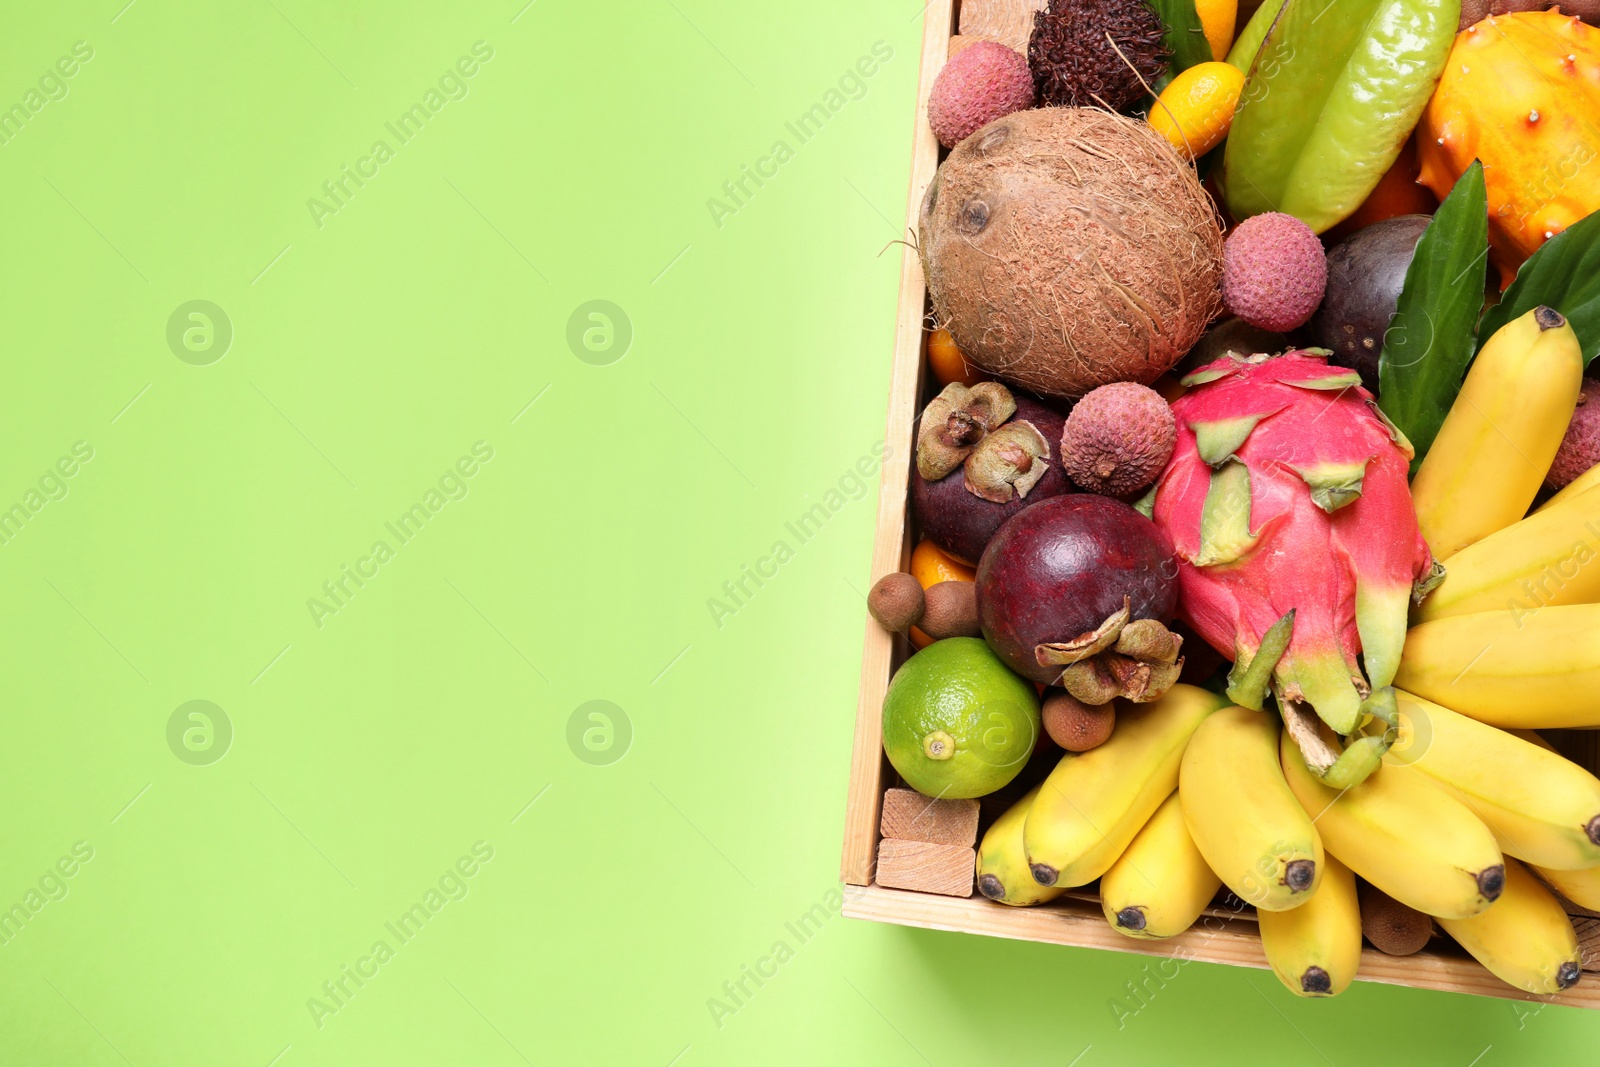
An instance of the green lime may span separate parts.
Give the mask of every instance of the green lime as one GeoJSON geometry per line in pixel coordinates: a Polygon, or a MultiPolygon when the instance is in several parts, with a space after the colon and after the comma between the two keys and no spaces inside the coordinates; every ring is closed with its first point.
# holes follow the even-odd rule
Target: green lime
{"type": "Polygon", "coordinates": [[[967,798],[986,795],[1006,785],[1022,768],[1033,751],[1040,726],[1040,705],[1034,686],[1008,669],[982,639],[961,637],[937,641],[910,657],[895,674],[885,696],[882,713],[884,747],[890,762],[911,787],[930,797],[967,798]]]}

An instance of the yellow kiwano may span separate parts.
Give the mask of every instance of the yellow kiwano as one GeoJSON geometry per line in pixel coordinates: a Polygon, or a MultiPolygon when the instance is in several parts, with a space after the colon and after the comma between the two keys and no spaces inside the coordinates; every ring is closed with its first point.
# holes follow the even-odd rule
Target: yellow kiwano
{"type": "Polygon", "coordinates": [[[1215,148],[1227,136],[1245,79],[1241,71],[1226,62],[1209,62],[1195,65],[1180,73],[1162,92],[1148,114],[1148,122],[1188,159],[1193,160],[1215,148]]]}
{"type": "Polygon", "coordinates": [[[1483,161],[1490,219],[1490,240],[1503,283],[1508,283],[1522,263],[1550,237],[1600,208],[1600,167],[1592,165],[1600,155],[1600,133],[1592,119],[1600,108],[1600,30],[1555,10],[1522,12],[1485,19],[1458,34],[1441,80],[1418,125],[1420,180],[1442,199],[1475,158],[1483,161]]]}

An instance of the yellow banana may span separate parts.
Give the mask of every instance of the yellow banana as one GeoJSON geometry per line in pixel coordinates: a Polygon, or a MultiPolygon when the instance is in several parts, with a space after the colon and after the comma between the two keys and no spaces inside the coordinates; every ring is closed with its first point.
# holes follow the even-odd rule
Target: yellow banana
{"type": "Polygon", "coordinates": [[[1575,409],[1580,391],[1584,363],[1581,347],[1569,323],[1557,312],[1543,305],[1506,324],[1485,343],[1468,372],[1461,389],[1415,477],[1412,492],[1421,530],[1436,559],[1446,559],[1472,543],[1524,517],[1547,473],[1575,409]]]}
{"type": "Polygon", "coordinates": [[[1559,754],[1558,750],[1536,730],[1524,728],[1508,728],[1505,732],[1537,746],[1548,752],[1559,754]]]}
{"type": "Polygon", "coordinates": [[[1288,989],[1300,996],[1334,996],[1344,991],[1356,975],[1362,952],[1362,927],[1355,880],[1350,869],[1332,855],[1328,856],[1319,887],[1305,902],[1288,911],[1258,911],[1261,946],[1275,974],[1288,989]]]}
{"type": "Polygon", "coordinates": [[[1166,938],[1184,932],[1196,921],[1222,884],[1199,852],[1188,832],[1177,792],[1171,794],[1101,879],[1099,893],[1104,912],[1113,929],[1135,938],[1166,938]]]}
{"type": "Polygon", "coordinates": [[[1237,896],[1261,910],[1281,911],[1298,907],[1315,891],[1324,866],[1323,844],[1311,820],[1285,782],[1278,755],[1280,725],[1276,715],[1230,706],[1208,717],[1195,732],[1184,755],[1179,776],[1179,790],[1188,831],[1207,862],[1237,896]]]}
{"type": "Polygon", "coordinates": [[[1043,903],[1059,897],[1066,887],[1043,887],[1035,881],[1028,866],[1023,845],[1023,829],[1027,814],[1041,787],[1036,786],[991,824],[977,849],[976,872],[979,891],[987,898],[1004,904],[1022,906],[1043,903]]]}
{"type": "Polygon", "coordinates": [[[1385,768],[1400,773],[1424,773],[1452,788],[1493,833],[1503,853],[1536,865],[1562,869],[1577,869],[1600,865],[1600,778],[1548,749],[1397,689],[1400,738],[1385,757],[1385,768]]]}
{"type": "Polygon", "coordinates": [[[1422,603],[1415,617],[1420,622],[1465,614],[1501,610],[1525,614],[1545,606],[1600,602],[1600,487],[1573,497],[1559,507],[1543,510],[1487,536],[1444,560],[1445,579],[1422,603]]]}
{"type": "Polygon", "coordinates": [[[1194,685],[1176,684],[1159,701],[1143,704],[1117,704],[1117,728],[1107,742],[1082,754],[1068,753],[1048,776],[1027,815],[1024,828],[1024,845],[1028,864],[1040,885],[1069,887],[1087,884],[1105,873],[1176,785],[1182,753],[1197,725],[1228,701],[1194,685]]]}
{"type": "Polygon", "coordinates": [[[1558,870],[1536,867],[1536,871],[1547,883],[1573,903],[1591,911],[1600,911],[1600,866],[1581,870],[1558,870]]]}
{"type": "Polygon", "coordinates": [[[1285,732],[1280,742],[1280,756],[1288,784],[1316,825],[1329,854],[1336,856],[1356,873],[1402,903],[1430,915],[1464,918],[1483,912],[1500,896],[1504,880],[1504,860],[1488,828],[1459,800],[1425,775],[1391,774],[1389,766],[1381,766],[1361,783],[1338,792],[1319,782],[1307,768],[1297,746],[1285,732]]]}
{"type": "Polygon", "coordinates": [[[1535,513],[1542,512],[1553,507],[1561,505],[1589,489],[1600,485],[1600,465],[1591,468],[1575,479],[1536,509],[1535,513]]]}
{"type": "Polygon", "coordinates": [[[1476,916],[1464,919],[1438,918],[1442,928],[1486,968],[1507,983],[1532,994],[1555,994],[1572,986],[1581,978],[1581,956],[1572,924],[1558,900],[1521,864],[1513,860],[1506,864],[1505,891],[1495,906],[1476,916]]]}
{"type": "Polygon", "coordinates": [[[1600,727],[1600,603],[1546,607],[1522,614],[1501,610],[1434,620],[1411,628],[1393,685],[1500,728],[1547,728],[1600,727]]]}

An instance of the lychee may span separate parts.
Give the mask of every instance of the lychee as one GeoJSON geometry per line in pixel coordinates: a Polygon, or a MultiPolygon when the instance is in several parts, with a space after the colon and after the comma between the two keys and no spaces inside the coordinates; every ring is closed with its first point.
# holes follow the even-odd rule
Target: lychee
{"type": "Polygon", "coordinates": [[[1546,484],[1553,489],[1561,489],[1600,462],[1600,381],[1584,378],[1579,399],[1565,435],[1546,477],[1546,484]]]}
{"type": "Polygon", "coordinates": [[[1176,440],[1175,419],[1166,401],[1151,388],[1136,383],[1120,382],[1093,389],[1074,406],[1065,423],[1062,440],[1062,464],[1073,481],[1083,489],[1109,496],[1125,496],[1148,486],[1164,468],[1172,454],[1176,440]]]}
{"type": "Polygon", "coordinates": [[[1223,298],[1228,310],[1251,325],[1270,331],[1283,332],[1300,327],[1310,319],[1322,301],[1327,283],[1327,263],[1322,244],[1310,227],[1294,216],[1279,212],[1269,212],[1246,219],[1229,235],[1224,246],[1223,298]]]}
{"type": "Polygon", "coordinates": [[[953,147],[977,129],[1011,113],[1033,107],[1035,100],[1034,85],[1027,61],[1019,52],[993,41],[980,41],[968,46],[948,61],[939,73],[931,90],[927,107],[929,123],[940,143],[947,148],[953,147]]]}

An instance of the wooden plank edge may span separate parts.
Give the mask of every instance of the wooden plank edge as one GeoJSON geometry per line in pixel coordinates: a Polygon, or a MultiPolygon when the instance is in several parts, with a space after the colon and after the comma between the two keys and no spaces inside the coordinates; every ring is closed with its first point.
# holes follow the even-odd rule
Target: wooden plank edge
{"type": "MultiPolygon", "coordinates": [[[[946,898],[873,886],[848,893],[841,912],[848,917],[941,931],[958,932],[1145,955],[1268,969],[1255,924],[1243,919],[1219,920],[1220,927],[1197,928],[1165,941],[1145,941],[1126,937],[1109,928],[1098,906],[1080,900],[1028,908],[1014,908],[980,899],[946,898]]],[[[1600,1008],[1600,983],[1583,984],[1555,997],[1529,994],[1505,984],[1469,957],[1446,955],[1429,950],[1408,957],[1392,957],[1365,946],[1357,980],[1512,1000],[1536,1001],[1580,1008],[1600,1008]]]]}
{"type": "MultiPolygon", "coordinates": [[[[921,377],[923,320],[927,292],[917,252],[908,247],[903,252],[894,354],[884,444],[888,451],[882,468],[871,576],[873,581],[908,564],[906,529],[911,443],[921,377]]],[[[869,621],[864,641],[840,875],[847,884],[866,885],[871,881],[882,793],[881,702],[887,686],[896,638],[869,621]]],[[[954,18],[953,0],[934,0],[926,7],[907,211],[907,222],[914,232],[922,197],[938,168],[938,144],[923,115],[933,82],[945,61],[954,18]]]]}

